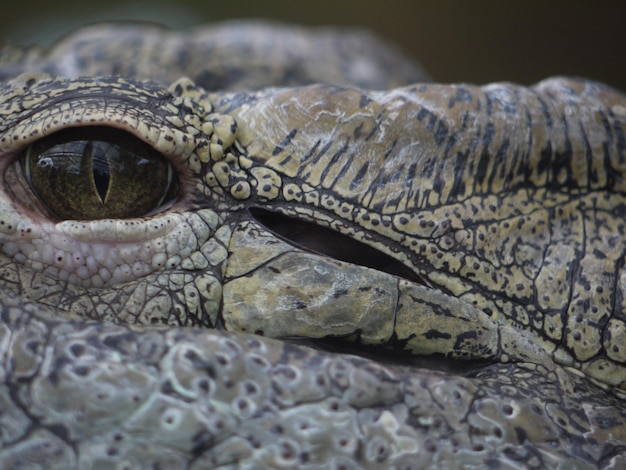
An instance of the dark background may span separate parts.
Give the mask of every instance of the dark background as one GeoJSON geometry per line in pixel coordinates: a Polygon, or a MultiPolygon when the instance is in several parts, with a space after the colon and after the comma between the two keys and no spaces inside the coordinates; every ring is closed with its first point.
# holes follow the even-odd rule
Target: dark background
{"type": "Polygon", "coordinates": [[[308,2],[293,0],[280,0],[272,2],[235,0],[205,1],[154,1],[110,0],[94,2],[47,1],[35,0],[20,3],[12,0],[14,7],[3,7],[0,17],[0,39],[20,44],[48,44],[56,37],[82,24],[104,20],[140,19],[160,22],[172,27],[183,28],[196,24],[232,18],[269,18],[311,25],[345,25],[366,27],[399,44],[406,52],[420,60],[436,81],[481,83],[505,80],[529,84],[551,75],[572,75],[593,78],[626,91],[626,1],[584,1],[580,0],[540,1],[434,0],[412,1],[320,0],[308,2]]]}

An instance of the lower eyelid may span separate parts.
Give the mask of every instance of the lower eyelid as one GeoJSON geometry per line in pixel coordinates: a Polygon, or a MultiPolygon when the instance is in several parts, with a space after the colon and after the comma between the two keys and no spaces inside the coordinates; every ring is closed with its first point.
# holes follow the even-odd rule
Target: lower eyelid
{"type": "Polygon", "coordinates": [[[0,222],[1,252],[33,271],[41,272],[83,288],[100,288],[129,282],[164,269],[174,269],[208,240],[217,224],[216,213],[201,214],[168,214],[149,220],[107,220],[88,222],[67,221],[59,223],[26,219],[17,224],[17,212],[12,218],[12,228],[3,230],[0,222]],[[202,222],[205,226],[204,230],[198,230],[202,222]],[[215,223],[206,224],[211,218],[215,223]]]}

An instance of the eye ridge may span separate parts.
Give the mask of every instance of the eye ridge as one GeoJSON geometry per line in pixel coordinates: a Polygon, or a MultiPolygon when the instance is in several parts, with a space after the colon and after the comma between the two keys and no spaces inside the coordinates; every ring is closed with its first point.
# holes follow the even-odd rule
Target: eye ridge
{"type": "Polygon", "coordinates": [[[33,143],[22,153],[19,159],[25,179],[31,191],[51,215],[61,220],[96,220],[108,218],[122,219],[140,217],[157,212],[163,207],[171,205],[179,194],[179,179],[169,160],[149,145],[131,134],[122,130],[101,126],[65,128],[33,143]]]}

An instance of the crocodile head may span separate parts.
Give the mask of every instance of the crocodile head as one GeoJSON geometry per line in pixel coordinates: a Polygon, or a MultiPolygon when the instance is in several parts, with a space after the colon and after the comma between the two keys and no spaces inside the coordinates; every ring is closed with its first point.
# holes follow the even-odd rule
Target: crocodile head
{"type": "MultiPolygon", "coordinates": [[[[328,85],[237,91],[210,91],[205,67],[198,66],[198,44],[212,44],[203,32],[190,35],[105,26],[68,38],[45,56],[7,58],[3,76],[25,72],[5,82],[0,91],[1,249],[6,365],[6,405],[14,408],[5,463],[19,462],[46,443],[69,463],[144,461],[214,466],[246,462],[285,466],[312,465],[443,465],[620,465],[625,442],[626,414],[621,398],[626,385],[623,302],[626,98],[621,93],[591,82],[553,78],[528,89],[510,84],[445,86],[420,84],[378,92],[366,88],[393,84],[328,85]],[[166,85],[170,72],[143,71],[159,57],[164,66],[179,59],[191,76],[166,85]],[[121,55],[116,41],[129,42],[134,45],[121,55]],[[28,431],[30,420],[39,423],[36,432],[28,431]]],[[[217,36],[221,42],[233,31],[248,44],[289,34],[294,41],[306,34],[300,30],[270,30],[229,25],[217,36]]],[[[397,59],[399,74],[413,69],[397,59]]],[[[294,71],[279,74],[290,84],[294,71]]]]}

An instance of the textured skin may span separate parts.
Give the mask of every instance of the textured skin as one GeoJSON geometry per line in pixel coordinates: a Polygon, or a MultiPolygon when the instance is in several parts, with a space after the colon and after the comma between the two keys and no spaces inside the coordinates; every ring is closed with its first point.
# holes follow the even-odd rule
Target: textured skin
{"type": "MultiPolygon", "coordinates": [[[[0,90],[0,167],[4,175],[0,203],[1,364],[0,409],[0,468],[152,468],[268,468],[622,468],[626,463],[626,374],[624,277],[626,193],[626,97],[608,87],[584,81],[549,79],[529,89],[507,84],[472,86],[413,85],[386,91],[324,85],[212,93],[186,79],[149,84],[136,79],[160,77],[122,68],[127,78],[107,77],[129,58],[114,56],[106,46],[128,33],[146,39],[128,50],[142,51],[153,43],[155,31],[105,26],[70,37],[49,53],[5,49],[3,76],[27,73],[5,83],[0,90]],[[180,174],[182,193],[176,204],[156,214],[133,220],[54,221],[31,193],[15,159],[26,146],[53,131],[83,125],[110,125],[136,135],[168,158],[180,174]],[[420,283],[304,250],[274,235],[252,216],[249,208],[271,210],[327,227],[382,250],[420,275],[420,283]],[[367,345],[376,361],[244,333],[258,333],[277,338],[341,338],[338,343],[367,345]],[[405,365],[387,363],[383,351],[395,350],[405,365]],[[73,78],[78,67],[99,77],[73,78]],[[98,57],[98,69],[84,57],[98,57]]],[[[190,37],[167,33],[183,52],[190,37]]],[[[274,27],[251,41],[288,34],[274,27]]],[[[247,34],[244,24],[220,30],[247,34]]]]}

